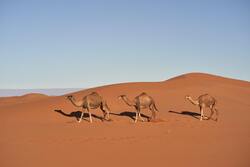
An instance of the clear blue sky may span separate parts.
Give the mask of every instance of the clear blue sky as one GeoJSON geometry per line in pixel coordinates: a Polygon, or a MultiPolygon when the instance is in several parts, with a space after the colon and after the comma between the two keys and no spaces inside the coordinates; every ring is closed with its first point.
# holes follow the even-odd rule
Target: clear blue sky
{"type": "Polygon", "coordinates": [[[140,81],[161,81],[180,74],[196,71],[210,73],[250,81],[250,1],[245,0],[143,0],[34,0],[0,0],[0,88],[41,88],[90,87],[114,83],[140,81]]]}

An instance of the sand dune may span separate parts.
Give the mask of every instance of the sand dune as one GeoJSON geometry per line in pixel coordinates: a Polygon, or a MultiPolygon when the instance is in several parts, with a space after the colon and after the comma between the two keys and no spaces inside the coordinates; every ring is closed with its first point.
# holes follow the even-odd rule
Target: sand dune
{"type": "MultiPolygon", "coordinates": [[[[160,82],[144,82],[116,84],[79,91],[72,94],[78,99],[95,90],[105,98],[111,109],[111,122],[102,122],[100,117],[104,116],[100,110],[92,110],[94,117],[92,125],[88,121],[88,115],[84,114],[84,120],[77,124],[76,117],[80,115],[80,109],[75,107],[63,96],[48,96],[37,94],[31,94],[19,97],[0,98],[0,129],[1,133],[0,142],[0,166],[8,167],[19,166],[71,166],[75,165],[86,166],[165,166],[246,166],[250,166],[250,82],[237,80],[201,73],[190,73],[160,82]],[[159,110],[158,117],[160,121],[133,123],[134,108],[129,107],[117,99],[118,95],[125,94],[131,99],[142,92],[146,92],[153,97],[159,110]],[[218,122],[211,120],[199,121],[199,109],[183,99],[188,94],[195,97],[208,92],[217,99],[220,113],[218,122]]],[[[145,117],[150,116],[150,112],[146,110],[141,110],[145,117]]],[[[208,115],[209,111],[204,112],[208,115]]]]}
{"type": "Polygon", "coordinates": [[[32,102],[43,99],[49,96],[46,95],[37,93],[28,93],[30,94],[26,94],[22,96],[5,97],[0,97],[0,106],[12,105],[12,106],[16,104],[20,104],[30,102],[32,102]]]}
{"type": "Polygon", "coordinates": [[[73,92],[81,90],[83,89],[79,88],[50,88],[48,89],[0,89],[0,97],[6,97],[17,96],[21,96],[27,94],[34,93],[43,94],[51,96],[57,96],[65,94],[71,92],[73,92]]]}

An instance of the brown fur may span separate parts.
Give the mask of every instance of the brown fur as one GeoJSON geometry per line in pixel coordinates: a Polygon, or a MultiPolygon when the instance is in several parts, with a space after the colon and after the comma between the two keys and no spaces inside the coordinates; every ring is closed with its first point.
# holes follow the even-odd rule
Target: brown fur
{"type": "Polygon", "coordinates": [[[148,95],[144,92],[134,98],[133,101],[129,100],[126,95],[121,95],[120,94],[119,99],[122,99],[127,105],[135,107],[136,111],[136,115],[135,122],[137,122],[138,116],[139,116],[142,121],[144,121],[142,117],[141,116],[141,109],[143,109],[147,108],[152,112],[152,116],[151,116],[150,120],[156,118],[156,111],[158,111],[158,110],[155,105],[155,102],[152,97],[148,95]]]}
{"type": "Polygon", "coordinates": [[[217,108],[216,110],[216,106],[217,102],[216,99],[208,94],[204,94],[200,96],[199,96],[197,100],[193,100],[188,94],[186,97],[186,99],[190,101],[192,104],[197,105],[199,106],[201,115],[200,120],[202,120],[204,116],[203,111],[206,109],[204,108],[209,108],[211,111],[211,113],[209,117],[207,118],[210,119],[211,119],[214,113],[215,110],[216,114],[216,119],[214,120],[218,121],[218,113],[219,115],[217,108]]]}
{"type": "Polygon", "coordinates": [[[92,118],[91,114],[90,109],[95,109],[100,108],[103,112],[104,116],[103,119],[107,119],[106,118],[107,115],[109,121],[109,114],[110,110],[105,100],[96,92],[92,92],[92,93],[85,96],[84,96],[82,100],[78,101],[76,101],[74,97],[71,95],[67,96],[68,100],[70,100],[70,101],[73,105],[77,107],[81,107],[83,111],[82,112],[81,116],[78,122],[81,122],[85,109],[86,110],[88,111],[89,115],[90,122],[92,123],[92,118]]]}

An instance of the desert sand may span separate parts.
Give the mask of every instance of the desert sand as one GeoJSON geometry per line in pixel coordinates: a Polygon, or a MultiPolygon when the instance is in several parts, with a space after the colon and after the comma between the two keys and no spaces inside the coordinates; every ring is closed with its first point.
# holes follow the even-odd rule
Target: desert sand
{"type": "MultiPolygon", "coordinates": [[[[33,167],[56,166],[60,167],[77,166],[162,166],[177,166],[208,167],[212,166],[229,167],[250,167],[250,82],[237,80],[201,73],[190,73],[160,82],[123,83],[94,88],[72,93],[78,99],[96,90],[106,100],[111,110],[111,121],[104,122],[100,119],[103,115],[100,109],[90,111],[95,115],[92,124],[88,122],[88,115],[84,114],[84,120],[78,124],[76,117],[80,115],[81,109],[74,107],[64,96],[49,96],[38,94],[33,94],[17,97],[0,98],[0,167],[33,167]],[[156,105],[159,111],[156,122],[133,122],[134,108],[129,107],[117,98],[120,94],[125,94],[131,99],[142,92],[146,92],[155,99],[156,105]],[[218,102],[217,107],[220,113],[218,122],[211,120],[199,121],[199,108],[186,101],[184,97],[188,94],[195,98],[204,93],[208,93],[216,98],[218,102]]],[[[141,110],[146,117],[151,114],[148,110],[141,110]]],[[[204,115],[209,115],[210,111],[206,110],[204,115]]]]}

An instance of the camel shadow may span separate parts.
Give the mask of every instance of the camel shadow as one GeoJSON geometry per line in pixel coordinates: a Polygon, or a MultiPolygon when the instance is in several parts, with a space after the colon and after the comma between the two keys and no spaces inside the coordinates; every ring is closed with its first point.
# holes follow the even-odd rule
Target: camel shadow
{"type": "MultiPolygon", "coordinates": [[[[81,113],[83,112],[79,111],[73,111],[69,113],[65,113],[65,112],[61,110],[55,109],[54,112],[56,112],[64,116],[69,117],[75,117],[78,122],[81,116],[81,113]]],[[[83,120],[89,121],[89,115],[88,113],[84,113],[83,116],[83,120]]],[[[102,121],[103,121],[103,118],[94,114],[90,114],[93,115],[91,116],[98,119],[102,121]]]]}
{"type": "Polygon", "coordinates": [[[196,119],[200,119],[200,115],[201,116],[199,113],[188,111],[180,111],[182,112],[172,111],[170,109],[169,113],[172,113],[182,115],[188,116],[192,117],[196,119]]]}
{"type": "MultiPolygon", "coordinates": [[[[128,117],[133,120],[135,120],[136,114],[135,112],[125,111],[118,114],[116,113],[111,113],[109,114],[123,117],[128,117]]],[[[150,118],[150,117],[141,113],[141,116],[147,119],[148,121],[150,118]]]]}

